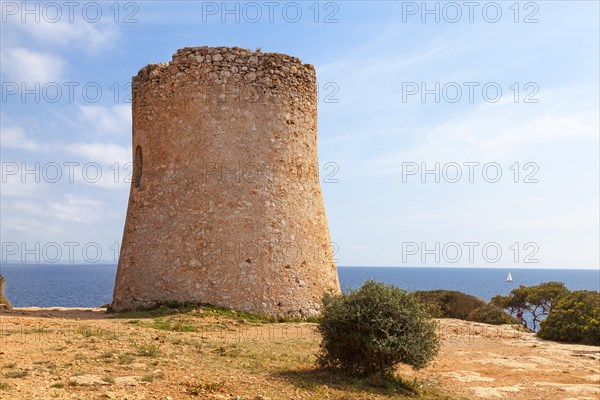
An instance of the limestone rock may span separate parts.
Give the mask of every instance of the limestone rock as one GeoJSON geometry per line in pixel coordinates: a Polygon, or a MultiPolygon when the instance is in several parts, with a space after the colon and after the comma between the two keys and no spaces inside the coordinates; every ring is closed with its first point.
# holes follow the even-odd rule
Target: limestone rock
{"type": "Polygon", "coordinates": [[[103,380],[102,377],[95,375],[78,375],[70,378],[70,381],[75,383],[80,386],[106,385],[110,385],[110,383],[103,380]]]}

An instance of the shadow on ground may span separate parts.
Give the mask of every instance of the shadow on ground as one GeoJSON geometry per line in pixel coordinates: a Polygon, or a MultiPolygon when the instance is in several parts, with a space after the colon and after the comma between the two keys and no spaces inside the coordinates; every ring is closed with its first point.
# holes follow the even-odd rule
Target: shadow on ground
{"type": "Polygon", "coordinates": [[[283,379],[300,388],[306,389],[310,389],[318,391],[319,386],[326,386],[330,388],[342,390],[351,390],[357,394],[367,394],[393,396],[398,398],[417,399],[425,398],[430,399],[446,399],[446,397],[437,397],[429,393],[425,394],[419,387],[418,382],[410,382],[397,377],[387,379],[379,378],[356,378],[345,375],[335,371],[325,369],[313,368],[315,369],[293,370],[287,370],[276,372],[271,375],[275,378],[283,379]]]}

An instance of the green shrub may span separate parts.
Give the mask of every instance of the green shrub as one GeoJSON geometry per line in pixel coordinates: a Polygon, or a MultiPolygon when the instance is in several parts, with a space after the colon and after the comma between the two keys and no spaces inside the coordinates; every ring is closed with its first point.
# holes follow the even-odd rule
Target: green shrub
{"type": "Polygon", "coordinates": [[[414,294],[418,300],[427,305],[427,309],[437,309],[436,317],[449,318],[454,318],[466,320],[471,312],[485,305],[485,301],[476,297],[458,291],[444,290],[433,290],[431,291],[416,291],[414,294]]]}
{"type": "Polygon", "coordinates": [[[318,362],[322,367],[338,369],[353,376],[392,375],[394,366],[400,363],[408,364],[417,369],[425,367],[439,351],[439,340],[435,332],[436,323],[412,295],[396,287],[368,280],[359,290],[340,295],[324,295],[322,316],[317,327],[322,336],[321,350],[318,356],[318,362]]]}
{"type": "Polygon", "coordinates": [[[572,292],[559,298],[555,306],[546,319],[541,322],[540,329],[537,334],[540,338],[567,342],[572,342],[593,345],[600,345],[600,292],[596,291],[588,291],[582,290],[572,292]]]}
{"type": "Polygon", "coordinates": [[[470,321],[492,324],[514,324],[519,323],[500,307],[490,304],[479,298],[458,291],[444,290],[434,290],[430,291],[418,291],[414,292],[414,296],[423,304],[431,315],[437,318],[453,318],[470,321]]]}
{"type": "Polygon", "coordinates": [[[497,325],[506,324],[514,324],[519,323],[506,312],[500,308],[488,303],[477,308],[469,313],[467,320],[471,321],[484,323],[497,325]]]}
{"type": "Polygon", "coordinates": [[[12,306],[8,299],[5,297],[4,290],[4,286],[5,280],[4,282],[4,277],[0,275],[0,305],[5,305],[7,308],[12,309],[12,306]]]}
{"type": "Polygon", "coordinates": [[[154,341],[149,341],[145,343],[136,344],[135,347],[138,353],[138,355],[148,357],[157,357],[161,354],[159,345],[153,342],[154,341]]]}

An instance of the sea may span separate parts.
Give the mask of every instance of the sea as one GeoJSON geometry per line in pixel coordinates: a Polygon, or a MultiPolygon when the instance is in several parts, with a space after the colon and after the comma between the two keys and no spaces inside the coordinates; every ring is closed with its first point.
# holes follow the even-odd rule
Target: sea
{"type": "MultiPolygon", "coordinates": [[[[460,291],[487,300],[497,294],[505,295],[520,285],[528,286],[550,281],[561,281],[571,290],[593,290],[600,291],[600,269],[549,269],[455,268],[405,267],[351,267],[337,266],[342,290],[346,291],[360,287],[366,279],[370,279],[397,286],[408,291],[444,289],[460,291]],[[506,282],[509,271],[513,278],[513,282],[506,282]]],[[[6,280],[5,294],[14,307],[98,307],[111,301],[117,265],[103,265],[89,264],[85,265],[31,264],[1,264],[0,272],[6,280]]]]}

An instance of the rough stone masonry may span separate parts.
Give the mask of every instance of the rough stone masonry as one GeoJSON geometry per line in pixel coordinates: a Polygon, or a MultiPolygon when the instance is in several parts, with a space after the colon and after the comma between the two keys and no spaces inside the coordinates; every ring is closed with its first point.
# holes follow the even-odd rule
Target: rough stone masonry
{"type": "Polygon", "coordinates": [[[178,50],[169,63],[151,64],[139,71],[132,83],[133,138],[132,143],[134,166],[126,220],[111,309],[118,311],[167,302],[207,303],[282,317],[306,317],[318,314],[322,295],[329,291],[340,292],[320,184],[317,149],[317,91],[314,67],[288,55],[234,48],[193,47],[178,50]]]}

